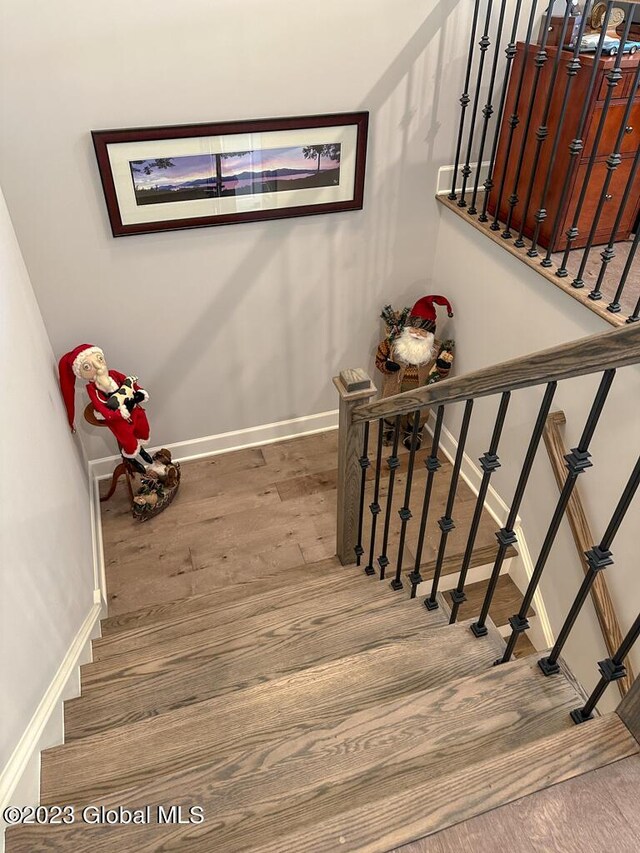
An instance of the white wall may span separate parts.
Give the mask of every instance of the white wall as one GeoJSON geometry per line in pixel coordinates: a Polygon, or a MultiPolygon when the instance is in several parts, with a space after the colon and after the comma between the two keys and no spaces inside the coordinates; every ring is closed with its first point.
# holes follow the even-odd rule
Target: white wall
{"type": "Polygon", "coordinates": [[[69,431],[58,386],[55,360],[18,246],[4,200],[0,192],[0,384],[3,403],[0,464],[0,771],[4,768],[93,605],[94,577],[86,466],[69,431]]]}
{"type": "MultiPolygon", "coordinates": [[[[449,296],[458,308],[450,327],[457,341],[456,372],[463,373],[587,335],[612,330],[611,326],[489,240],[441,205],[433,286],[449,296]]],[[[618,371],[591,448],[593,466],[577,480],[595,537],[601,536],[640,451],[637,428],[640,421],[640,366],[618,371]]],[[[632,506],[612,549],[616,564],[606,570],[606,576],[623,631],[627,631],[640,609],[637,534],[640,517],[640,495],[632,506]]],[[[504,466],[492,477],[492,484],[506,502],[510,502],[542,394],[540,389],[514,392],[499,453],[504,466]]],[[[564,522],[540,586],[556,635],[583,577],[568,524],[564,522]]],[[[528,544],[535,562],[559,494],[542,444],[521,511],[528,544]]],[[[592,687],[598,675],[594,662],[607,656],[591,605],[587,606],[566,649],[566,658],[583,684],[592,687]]],[[[566,436],[568,447],[576,447],[600,377],[587,377],[560,383],[552,410],[562,409],[567,416],[566,436]]],[[[497,405],[497,397],[476,402],[468,446],[470,456],[477,459],[488,447],[497,405]]],[[[449,425],[457,436],[462,406],[457,406],[449,425]]],[[[615,686],[609,689],[609,706],[618,697],[615,686]]],[[[635,651],[636,672],[640,671],[640,649],[635,651]]]]}
{"type": "MultiPolygon", "coordinates": [[[[291,0],[195,0],[180,4],[163,0],[114,0],[99,7],[76,0],[4,0],[0,14],[0,70],[3,120],[0,132],[0,178],[56,355],[84,341],[102,345],[112,366],[138,374],[153,396],[149,407],[154,445],[180,441],[334,409],[337,404],[330,377],[343,367],[360,363],[376,344],[379,311],[386,300],[422,296],[435,248],[436,213],[431,194],[437,167],[450,160],[460,82],[467,48],[461,35],[474,4],[458,0],[326,0],[318,5],[291,0]],[[314,217],[112,239],[90,137],[90,130],[358,110],[372,112],[364,211],[314,217]]],[[[81,425],[90,459],[114,453],[113,442],[81,425]]]]}

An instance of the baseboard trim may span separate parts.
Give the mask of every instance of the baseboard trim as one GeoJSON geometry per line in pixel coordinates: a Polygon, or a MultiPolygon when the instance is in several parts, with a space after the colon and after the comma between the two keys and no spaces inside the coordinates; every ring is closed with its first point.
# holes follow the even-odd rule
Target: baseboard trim
{"type": "MultiPolygon", "coordinates": [[[[517,538],[516,548],[518,555],[510,560],[508,573],[519,590],[524,593],[532,576],[534,565],[519,515],[513,528],[517,538]]],[[[539,588],[534,595],[533,606],[537,616],[530,621],[529,639],[538,651],[553,647],[555,640],[548,614],[539,588]]],[[[489,486],[484,506],[500,528],[505,524],[510,508],[493,487],[489,486]]],[[[482,477],[482,471],[465,452],[459,475],[477,497],[482,477]]],[[[459,443],[450,431],[443,425],[441,433],[440,447],[449,462],[453,464],[459,443]]],[[[435,422],[435,413],[430,412],[427,428],[432,432],[435,422]]]]}
{"type": "MultiPolygon", "coordinates": [[[[182,462],[191,461],[233,451],[270,444],[280,441],[336,429],[338,425],[338,409],[282,421],[165,445],[169,449],[176,460],[182,462]]],[[[109,477],[121,457],[111,456],[89,461],[89,474],[91,482],[109,477]]]]}
{"type": "MultiPolygon", "coordinates": [[[[91,658],[91,641],[99,632],[99,623],[102,613],[101,591],[97,588],[94,592],[94,602],[83,623],[70,645],[64,658],[0,776],[0,815],[6,806],[14,804],[21,806],[38,804],[39,782],[39,754],[43,749],[62,743],[64,739],[62,705],[64,700],[79,694],[79,665],[91,658]],[[25,796],[30,801],[22,801],[25,796]]],[[[0,823],[3,838],[5,825],[0,823]]]]}

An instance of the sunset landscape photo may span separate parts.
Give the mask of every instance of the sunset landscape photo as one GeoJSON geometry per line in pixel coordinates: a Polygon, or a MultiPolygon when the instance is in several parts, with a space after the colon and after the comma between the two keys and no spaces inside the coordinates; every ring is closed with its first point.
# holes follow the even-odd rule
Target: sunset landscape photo
{"type": "Polygon", "coordinates": [[[328,144],[197,155],[129,161],[137,205],[141,205],[301,189],[337,186],[340,182],[340,166],[341,144],[328,144]]]}

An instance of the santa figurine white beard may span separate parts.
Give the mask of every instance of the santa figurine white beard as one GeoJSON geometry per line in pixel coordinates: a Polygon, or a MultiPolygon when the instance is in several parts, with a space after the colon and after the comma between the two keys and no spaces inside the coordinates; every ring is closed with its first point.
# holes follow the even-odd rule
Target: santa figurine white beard
{"type": "Polygon", "coordinates": [[[393,359],[414,366],[420,366],[429,362],[435,357],[435,337],[433,333],[407,325],[393,344],[393,359]]]}

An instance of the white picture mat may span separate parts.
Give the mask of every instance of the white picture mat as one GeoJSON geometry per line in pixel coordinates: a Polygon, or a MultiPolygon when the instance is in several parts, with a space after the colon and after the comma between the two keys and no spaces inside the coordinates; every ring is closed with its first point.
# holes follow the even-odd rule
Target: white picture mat
{"type": "MultiPolygon", "coordinates": [[[[181,138],[108,144],[107,150],[123,225],[240,213],[351,200],[354,196],[357,136],[357,125],[338,126],[215,136],[181,138]],[[341,144],[340,170],[340,182],[338,186],[312,188],[173,202],[137,205],[130,165],[130,161],[255,150],[314,145],[341,144]]],[[[310,171],[314,168],[311,162],[310,171]]]]}

